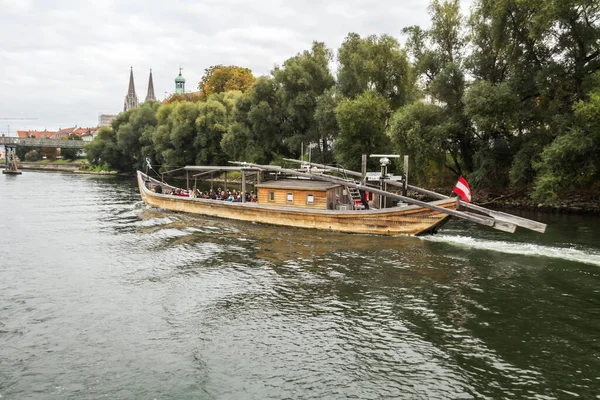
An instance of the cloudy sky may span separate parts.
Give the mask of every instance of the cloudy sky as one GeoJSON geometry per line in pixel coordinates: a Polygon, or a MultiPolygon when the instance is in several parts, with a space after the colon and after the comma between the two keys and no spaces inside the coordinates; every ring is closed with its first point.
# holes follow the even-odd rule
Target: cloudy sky
{"type": "MultiPolygon", "coordinates": [[[[357,32],[362,36],[387,33],[402,40],[401,28],[412,25],[429,26],[428,0],[253,0],[169,0],[0,0],[0,111],[0,133],[6,133],[9,128],[12,136],[17,129],[55,129],[73,126],[97,126],[100,113],[117,113],[121,111],[127,88],[130,66],[133,67],[138,98],[143,101],[146,95],[149,69],[153,70],[156,97],[161,100],[174,90],[174,79],[182,66],[187,90],[195,90],[205,68],[216,64],[237,65],[250,68],[257,76],[269,73],[273,66],[310,47],[313,40],[324,41],[330,48],[337,49],[349,31],[357,32]],[[30,118],[35,120],[8,120],[15,117],[30,118]]],[[[467,10],[473,0],[461,0],[462,9],[467,10]]]]}

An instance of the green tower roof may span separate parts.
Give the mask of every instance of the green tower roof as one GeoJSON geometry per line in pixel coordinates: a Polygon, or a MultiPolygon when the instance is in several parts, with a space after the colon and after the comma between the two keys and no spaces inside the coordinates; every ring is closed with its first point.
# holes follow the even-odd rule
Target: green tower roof
{"type": "Polygon", "coordinates": [[[182,76],[181,71],[181,67],[179,73],[178,77],[175,78],[175,82],[181,82],[185,83],[185,78],[182,76]]]}

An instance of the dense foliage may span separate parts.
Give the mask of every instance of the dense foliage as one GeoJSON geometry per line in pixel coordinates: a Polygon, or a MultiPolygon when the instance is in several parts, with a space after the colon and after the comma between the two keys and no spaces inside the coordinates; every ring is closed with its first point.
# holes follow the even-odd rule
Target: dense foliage
{"type": "Polygon", "coordinates": [[[246,67],[216,65],[206,70],[197,94],[171,98],[167,104],[150,103],[123,113],[85,149],[91,163],[123,171],[142,167],[146,156],[165,170],[188,164],[222,164],[232,159],[271,164],[284,157],[300,158],[301,149],[310,147],[313,161],[338,164],[359,170],[361,155],[382,152],[410,155],[412,178],[424,185],[447,185],[463,174],[473,187],[499,193],[529,189],[535,199],[553,199],[575,190],[600,188],[600,3],[596,0],[476,0],[468,15],[462,15],[458,0],[433,0],[430,5],[431,27],[425,30],[417,26],[403,28],[403,46],[398,39],[387,35],[362,37],[350,32],[336,54],[323,43],[314,41],[312,48],[290,58],[266,76],[255,78],[246,67]],[[330,70],[335,61],[338,71],[330,70]]]}

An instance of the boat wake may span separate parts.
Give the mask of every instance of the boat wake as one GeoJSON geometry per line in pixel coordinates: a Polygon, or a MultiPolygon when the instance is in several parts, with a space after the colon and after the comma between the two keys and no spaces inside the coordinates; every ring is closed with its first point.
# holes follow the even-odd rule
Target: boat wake
{"type": "Polygon", "coordinates": [[[600,266],[600,251],[592,249],[581,249],[570,247],[554,247],[535,244],[492,240],[480,239],[465,236],[449,235],[432,235],[421,237],[421,239],[432,242],[444,243],[459,247],[472,249],[494,251],[504,253],[540,257],[544,257],[562,259],[592,265],[600,266]]]}

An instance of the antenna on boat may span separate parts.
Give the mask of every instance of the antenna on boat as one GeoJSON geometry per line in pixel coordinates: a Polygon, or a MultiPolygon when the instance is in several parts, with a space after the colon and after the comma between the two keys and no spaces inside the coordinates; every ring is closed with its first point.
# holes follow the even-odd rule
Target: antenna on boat
{"type": "MultiPolygon", "coordinates": [[[[399,158],[401,155],[387,154],[373,154],[368,157],[374,158],[379,157],[379,161],[381,166],[380,185],[380,190],[387,191],[387,184],[385,181],[387,178],[387,170],[388,166],[391,162],[388,158],[399,158]]],[[[379,208],[381,209],[386,208],[386,196],[380,196],[379,208]]]]}

